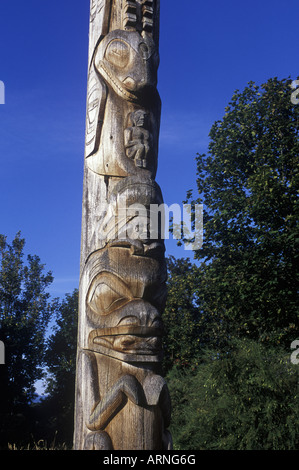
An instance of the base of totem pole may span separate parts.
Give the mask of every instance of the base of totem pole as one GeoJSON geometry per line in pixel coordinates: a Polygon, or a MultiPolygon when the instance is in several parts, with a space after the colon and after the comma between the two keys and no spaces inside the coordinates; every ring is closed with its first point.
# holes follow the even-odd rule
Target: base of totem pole
{"type": "Polygon", "coordinates": [[[77,427],[77,434],[75,438],[75,450],[169,450],[172,446],[170,433],[166,429],[169,424],[170,400],[166,383],[157,370],[157,364],[131,364],[97,353],[89,351],[82,351],[79,356],[78,372],[85,379],[81,380],[82,385],[78,392],[76,405],[82,408],[81,416],[85,416],[87,422],[77,427]],[[97,403],[92,409],[87,409],[87,403],[97,403]],[[105,392],[109,383],[115,384],[109,391],[105,392]],[[93,376],[98,378],[97,383],[93,383],[93,376]]]}

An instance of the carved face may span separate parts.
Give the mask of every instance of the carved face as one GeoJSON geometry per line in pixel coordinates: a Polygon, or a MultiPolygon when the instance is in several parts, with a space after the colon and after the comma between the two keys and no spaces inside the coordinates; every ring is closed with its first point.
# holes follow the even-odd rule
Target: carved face
{"type": "Polygon", "coordinates": [[[134,125],[136,126],[143,127],[147,127],[148,113],[145,112],[141,110],[137,110],[131,114],[131,119],[134,125]]]}
{"type": "Polygon", "coordinates": [[[159,57],[152,39],[149,37],[142,38],[137,32],[116,30],[108,34],[101,42],[96,52],[95,59],[95,66],[106,82],[118,95],[125,99],[132,101],[136,101],[139,94],[147,88],[152,89],[156,87],[157,83],[157,72],[159,61],[159,57]]]}
{"type": "MultiPolygon", "coordinates": [[[[119,240],[139,240],[148,246],[141,248],[141,253],[156,242],[161,245],[160,250],[164,254],[165,248],[161,233],[161,224],[154,225],[157,217],[154,212],[154,208],[163,205],[162,193],[158,184],[149,178],[141,178],[133,176],[132,177],[122,178],[109,195],[109,205],[102,208],[102,214],[99,207],[99,220],[94,233],[98,248],[102,248],[112,241],[119,240]]],[[[136,250],[140,251],[135,243],[136,250]]]]}
{"type": "Polygon", "coordinates": [[[125,325],[151,326],[164,307],[166,291],[165,292],[166,270],[163,258],[157,259],[132,253],[127,245],[122,245],[120,241],[117,246],[110,246],[95,255],[91,258],[90,275],[91,281],[88,288],[87,303],[90,320],[97,328],[107,328],[116,327],[125,320],[125,325]],[[136,301],[142,301],[136,310],[130,303],[136,301]]]}
{"type": "Polygon", "coordinates": [[[163,331],[161,317],[161,313],[164,308],[166,297],[166,266],[163,258],[157,259],[132,253],[130,249],[120,244],[119,246],[111,246],[94,254],[89,260],[89,273],[90,279],[86,302],[87,315],[94,329],[89,334],[89,347],[105,354],[121,358],[127,361],[136,361],[136,355],[141,356],[147,361],[153,361],[160,360],[160,355],[162,348],[161,337],[163,331]]]}

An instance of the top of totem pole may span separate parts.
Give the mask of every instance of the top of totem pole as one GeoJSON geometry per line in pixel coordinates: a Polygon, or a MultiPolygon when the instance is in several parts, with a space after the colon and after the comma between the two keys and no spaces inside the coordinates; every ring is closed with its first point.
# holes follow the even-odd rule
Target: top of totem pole
{"type": "Polygon", "coordinates": [[[90,62],[94,51],[98,43],[110,32],[115,30],[132,31],[138,31],[142,37],[150,36],[158,48],[159,40],[159,20],[160,0],[91,0],[90,15],[90,36],[89,40],[90,62]]]}
{"type": "Polygon", "coordinates": [[[160,98],[156,88],[157,82],[157,71],[159,63],[158,45],[159,37],[159,0],[91,0],[87,110],[86,133],[86,144],[85,148],[88,168],[98,175],[122,177],[139,173],[147,173],[155,177],[157,166],[158,140],[161,108],[160,98]],[[143,109],[144,114],[137,125],[134,114],[137,109],[143,109]],[[138,149],[136,142],[144,145],[138,149]]]}

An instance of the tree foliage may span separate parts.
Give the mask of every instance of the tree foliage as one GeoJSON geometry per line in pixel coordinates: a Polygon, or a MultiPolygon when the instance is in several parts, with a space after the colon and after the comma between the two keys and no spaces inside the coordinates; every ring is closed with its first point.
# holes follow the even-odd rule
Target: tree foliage
{"type": "Polygon", "coordinates": [[[77,335],[78,313],[78,291],[76,288],[72,294],[66,294],[62,300],[57,299],[55,303],[56,321],[53,332],[47,340],[46,358],[47,374],[47,386],[45,391],[47,395],[43,402],[44,419],[48,422],[48,435],[52,436],[56,433],[56,442],[65,443],[71,446],[73,437],[74,413],[75,382],[76,366],[77,335]]]}
{"type": "Polygon", "coordinates": [[[0,339],[5,343],[5,365],[0,367],[1,380],[0,421],[0,440],[9,435],[10,431],[25,432],[21,427],[24,419],[24,415],[28,410],[28,406],[35,397],[35,382],[42,378],[45,353],[45,336],[46,328],[51,317],[52,310],[47,289],[53,279],[50,272],[45,273],[43,265],[38,256],[27,255],[27,263],[24,262],[24,249],[25,241],[18,232],[10,245],[4,235],[0,235],[0,339]]]}
{"type": "Polygon", "coordinates": [[[167,371],[175,364],[182,367],[191,366],[194,361],[199,350],[199,346],[201,329],[200,318],[196,293],[197,280],[196,271],[196,266],[187,259],[176,259],[172,256],[167,258],[168,276],[168,294],[166,306],[163,316],[163,320],[165,332],[164,341],[164,370],[167,371]]]}
{"type": "Polygon", "coordinates": [[[174,367],[169,373],[168,380],[170,391],[174,405],[171,428],[176,448],[184,450],[293,450],[298,449],[298,427],[299,411],[298,388],[298,366],[291,364],[283,348],[266,346],[256,341],[247,339],[232,340],[230,352],[225,355],[218,351],[206,351],[202,353],[201,362],[194,373],[174,367]]]}
{"type": "Polygon", "coordinates": [[[274,78],[259,87],[251,81],[243,92],[236,90],[222,120],[215,122],[210,133],[209,154],[197,155],[197,184],[199,197],[192,201],[192,192],[187,195],[189,201],[204,205],[204,243],[202,249],[196,252],[195,257],[201,262],[200,271],[199,295],[206,311],[214,320],[210,336],[225,345],[231,336],[249,337],[273,344],[283,344],[289,347],[291,341],[298,336],[298,285],[299,201],[298,197],[299,179],[299,107],[291,103],[291,81],[274,78]]]}

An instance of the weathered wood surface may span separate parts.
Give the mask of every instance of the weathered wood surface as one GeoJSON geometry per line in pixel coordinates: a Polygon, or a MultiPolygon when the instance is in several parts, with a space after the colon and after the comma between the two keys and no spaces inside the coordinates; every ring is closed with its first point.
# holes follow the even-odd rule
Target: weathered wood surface
{"type": "Polygon", "coordinates": [[[147,229],[151,205],[163,203],[161,191],[155,180],[157,167],[161,104],[157,88],[159,25],[159,0],[91,0],[85,160],[82,226],[80,291],[74,444],[74,449],[121,450],[144,450],[166,449],[171,447],[171,437],[167,429],[170,419],[170,401],[167,386],[161,375],[162,343],[163,327],[161,318],[166,298],[166,270],[163,240],[157,235],[154,239],[147,229]],[[145,215],[131,208],[137,204],[145,208],[145,215]]]}

